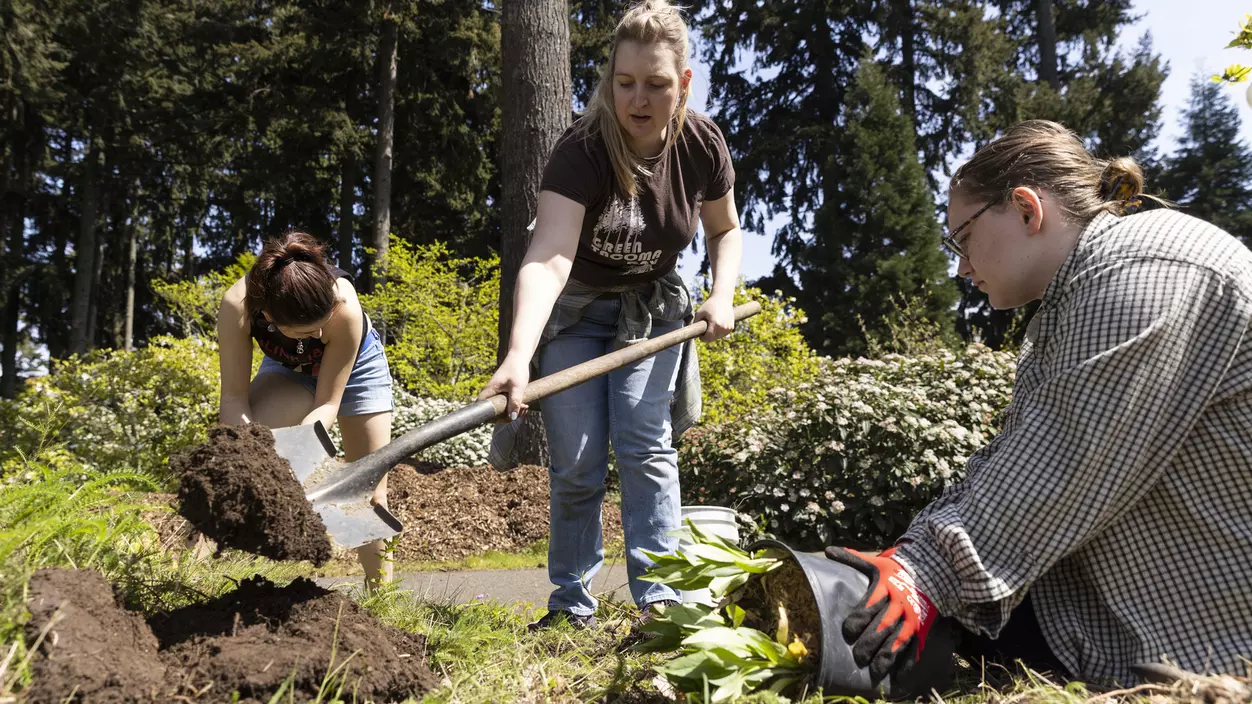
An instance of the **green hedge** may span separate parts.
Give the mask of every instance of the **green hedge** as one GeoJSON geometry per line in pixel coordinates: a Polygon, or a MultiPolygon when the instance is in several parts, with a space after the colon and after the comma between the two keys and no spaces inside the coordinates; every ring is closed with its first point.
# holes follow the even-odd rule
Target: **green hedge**
{"type": "Polygon", "coordinates": [[[959,353],[943,351],[930,356],[827,360],[811,382],[773,388],[767,406],[750,416],[689,431],[680,448],[684,503],[730,506],[756,518],[759,530],[807,549],[832,544],[871,547],[886,545],[906,529],[913,515],[950,485],[963,477],[965,459],[994,436],[997,416],[1010,400],[1015,361],[1011,354],[975,346],[959,353]]]}

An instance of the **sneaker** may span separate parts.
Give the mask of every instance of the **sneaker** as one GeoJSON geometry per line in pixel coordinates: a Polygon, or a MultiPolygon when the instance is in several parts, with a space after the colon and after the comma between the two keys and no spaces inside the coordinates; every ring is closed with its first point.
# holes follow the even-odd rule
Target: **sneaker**
{"type": "Polygon", "coordinates": [[[535,632],[553,627],[563,621],[569,623],[571,627],[581,630],[593,628],[597,625],[594,615],[580,616],[564,610],[551,610],[536,622],[528,624],[527,631],[535,632]]]}

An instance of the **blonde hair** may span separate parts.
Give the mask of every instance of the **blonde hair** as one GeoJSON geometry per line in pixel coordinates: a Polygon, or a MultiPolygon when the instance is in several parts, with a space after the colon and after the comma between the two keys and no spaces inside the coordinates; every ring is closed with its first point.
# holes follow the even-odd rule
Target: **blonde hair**
{"type": "MultiPolygon", "coordinates": [[[[600,134],[605,142],[619,189],[624,196],[633,197],[638,193],[637,176],[650,176],[651,172],[639,156],[631,149],[624,130],[617,120],[614,101],[613,82],[617,49],[622,42],[631,41],[646,45],[663,43],[671,48],[675,56],[680,77],[689,64],[687,59],[689,42],[688,28],[677,7],[664,0],[644,0],[633,5],[616,26],[607,62],[602,69],[600,79],[588,105],[588,109],[576,124],[579,133],[585,137],[600,134]]],[[[675,125],[668,137],[664,149],[673,145],[681,132],[687,116],[688,87],[682,91],[674,118],[675,125]]]]}
{"type": "Polygon", "coordinates": [[[1007,200],[1015,187],[1026,186],[1045,189],[1056,198],[1061,209],[1078,223],[1085,224],[1103,211],[1123,215],[1136,208],[1141,199],[1147,198],[1169,208],[1172,203],[1145,193],[1143,168],[1131,157],[1121,157],[1108,160],[1098,159],[1087,150],[1076,135],[1058,123],[1044,120],[1028,120],[1013,126],[1002,136],[981,149],[953,174],[950,191],[976,201],[1002,202],[1007,200]]]}

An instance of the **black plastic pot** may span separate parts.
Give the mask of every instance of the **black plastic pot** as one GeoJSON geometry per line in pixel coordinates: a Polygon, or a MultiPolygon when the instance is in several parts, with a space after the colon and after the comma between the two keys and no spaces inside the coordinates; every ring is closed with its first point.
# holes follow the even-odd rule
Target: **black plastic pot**
{"type": "Polygon", "coordinates": [[[757,541],[749,547],[749,551],[772,548],[784,551],[801,567],[816,601],[820,625],[820,660],[816,675],[816,684],[821,687],[824,696],[838,695],[890,699],[908,699],[927,696],[932,688],[941,692],[951,683],[953,653],[959,637],[956,625],[952,620],[940,617],[930,628],[920,661],[911,669],[906,679],[892,674],[879,681],[872,681],[868,666],[860,667],[854,662],[851,645],[843,636],[842,625],[846,617],[864,598],[869,586],[869,578],[854,568],[828,559],[824,556],[795,551],[784,543],[769,539],[757,541]]]}

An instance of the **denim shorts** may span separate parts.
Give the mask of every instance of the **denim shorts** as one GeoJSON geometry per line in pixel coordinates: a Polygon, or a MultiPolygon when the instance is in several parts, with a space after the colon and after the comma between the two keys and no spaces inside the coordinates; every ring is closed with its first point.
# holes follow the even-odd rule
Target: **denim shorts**
{"type": "MultiPolygon", "coordinates": [[[[338,416],[358,416],[392,411],[394,407],[392,392],[392,381],[382,342],[376,329],[371,328],[360,350],[342,396],[338,416]]],[[[264,356],[256,377],[266,374],[280,374],[304,386],[311,394],[315,394],[318,378],[286,367],[269,356],[264,356]]]]}

